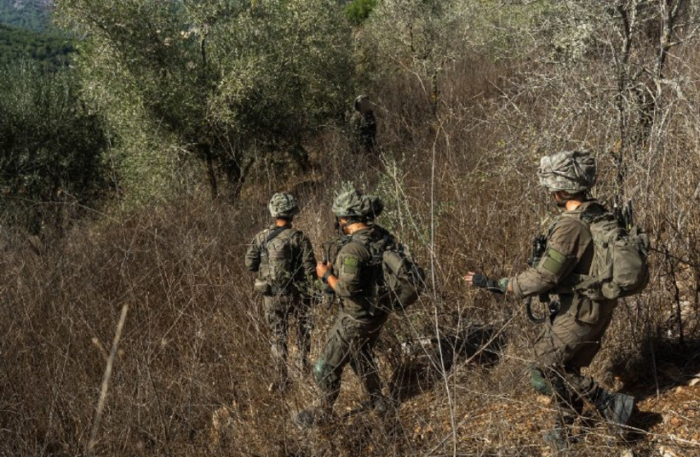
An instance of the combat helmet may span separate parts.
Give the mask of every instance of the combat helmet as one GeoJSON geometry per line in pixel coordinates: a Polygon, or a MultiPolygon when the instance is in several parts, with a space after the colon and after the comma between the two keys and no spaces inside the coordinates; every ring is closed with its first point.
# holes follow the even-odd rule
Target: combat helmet
{"type": "Polygon", "coordinates": [[[596,184],[596,164],[595,159],[588,151],[576,150],[571,151],[564,151],[548,156],[542,157],[539,168],[537,173],[540,185],[547,188],[550,192],[565,191],[572,194],[588,191],[596,184]]]}
{"type": "Polygon", "coordinates": [[[278,218],[285,219],[290,218],[299,213],[299,209],[296,200],[291,194],[282,192],[280,193],[275,193],[272,197],[268,205],[269,212],[273,218],[278,218]]]}
{"type": "Polygon", "coordinates": [[[369,96],[367,95],[362,94],[362,95],[357,96],[354,101],[354,109],[359,112],[361,111],[361,107],[362,103],[366,100],[369,100],[369,96]]]}
{"type": "Polygon", "coordinates": [[[347,218],[353,220],[361,220],[363,221],[372,220],[379,216],[383,209],[383,204],[380,198],[375,196],[367,195],[356,189],[349,183],[344,185],[336,195],[332,207],[332,211],[336,218],[347,218]]]}

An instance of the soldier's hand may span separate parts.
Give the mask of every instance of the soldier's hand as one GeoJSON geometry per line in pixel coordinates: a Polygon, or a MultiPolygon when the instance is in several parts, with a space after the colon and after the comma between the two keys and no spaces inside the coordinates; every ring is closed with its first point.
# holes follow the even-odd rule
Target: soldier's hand
{"type": "Polygon", "coordinates": [[[482,273],[469,272],[464,277],[465,281],[472,286],[486,289],[491,292],[499,294],[503,294],[507,291],[509,280],[508,278],[502,278],[498,280],[490,279],[482,273]]]}
{"type": "Polygon", "coordinates": [[[487,277],[481,273],[472,272],[468,272],[467,274],[463,276],[463,279],[471,286],[485,288],[486,286],[487,277]]]}
{"type": "Polygon", "coordinates": [[[334,292],[332,288],[327,284],[324,284],[320,279],[319,281],[318,279],[314,281],[314,288],[319,291],[320,291],[325,294],[333,294],[334,292]]]}
{"type": "Polygon", "coordinates": [[[316,266],[316,273],[318,278],[323,278],[326,272],[330,271],[331,270],[331,266],[327,263],[323,262],[318,262],[316,266]]]}

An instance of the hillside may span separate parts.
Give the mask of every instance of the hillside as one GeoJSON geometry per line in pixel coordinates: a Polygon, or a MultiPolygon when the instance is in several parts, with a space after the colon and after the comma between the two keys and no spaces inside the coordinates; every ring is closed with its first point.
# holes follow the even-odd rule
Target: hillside
{"type": "MultiPolygon", "coordinates": [[[[63,71],[47,72],[31,63],[0,71],[0,456],[211,457],[700,457],[700,33],[700,0],[621,1],[575,0],[505,2],[498,0],[355,0],[351,14],[336,0],[205,1],[73,0],[59,3],[55,20],[82,38],[79,55],[63,71]],[[367,396],[351,366],[346,368],[331,419],[317,428],[299,430],[292,418],[321,399],[315,378],[298,367],[296,319],[289,321],[290,385],[277,391],[269,321],[244,259],[254,235],[272,223],[267,203],[275,192],[290,192],[300,204],[293,226],[309,237],[317,260],[334,253],[343,239],[331,207],[338,191],[348,182],[384,202],[376,222],[396,236],[426,272],[424,290],[411,309],[390,313],[374,350],[384,392],[399,409],[388,421],[366,407],[367,396]],[[532,388],[529,367],[542,362],[533,349],[545,327],[527,318],[524,300],[469,286],[464,275],[480,271],[492,279],[511,278],[527,270],[535,236],[552,232],[566,194],[554,194],[539,181],[541,158],[560,152],[583,150],[596,159],[595,186],[587,167],[563,172],[608,209],[621,208],[649,235],[649,281],[644,290],[615,302],[572,298],[566,317],[581,324],[612,316],[592,363],[581,370],[608,390],[634,396],[637,408],[624,428],[608,422],[588,403],[576,414],[570,452],[554,454],[542,437],[564,409],[532,388]],[[368,146],[351,123],[356,106],[372,109],[377,133],[368,146]]],[[[585,274],[583,261],[573,264],[587,225],[581,224],[580,238],[550,245],[549,266],[536,292],[569,294],[553,276],[564,267],[585,274]]],[[[339,314],[339,300],[328,302],[318,286],[311,295],[311,360],[319,361],[326,341],[339,314]]],[[[352,259],[339,265],[338,277],[359,267],[352,259]]],[[[348,327],[356,320],[339,315],[348,327]]]]}
{"type": "Polygon", "coordinates": [[[51,4],[51,0],[0,0],[0,24],[4,24],[38,32],[45,31],[49,26],[49,20],[51,4]]]}
{"type": "Polygon", "coordinates": [[[39,62],[46,68],[57,68],[67,65],[71,53],[75,51],[72,40],[55,33],[33,31],[11,26],[0,24],[0,65],[17,62],[22,59],[30,59],[39,62]]]}

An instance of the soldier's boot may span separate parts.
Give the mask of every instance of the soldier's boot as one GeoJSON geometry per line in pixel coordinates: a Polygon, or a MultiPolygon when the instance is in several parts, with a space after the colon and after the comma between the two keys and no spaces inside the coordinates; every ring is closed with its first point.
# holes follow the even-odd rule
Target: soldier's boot
{"type": "Polygon", "coordinates": [[[634,397],[621,393],[615,393],[602,389],[601,387],[595,398],[594,404],[600,413],[609,421],[618,425],[625,425],[628,423],[633,411],[635,401],[634,397]]]}
{"type": "MultiPolygon", "coordinates": [[[[572,436],[572,427],[576,419],[578,411],[578,402],[569,409],[563,409],[555,419],[553,427],[543,434],[543,439],[556,456],[566,456],[572,444],[576,442],[576,438],[572,436]]],[[[581,401],[581,405],[584,403],[581,401]]]]}
{"type": "Polygon", "coordinates": [[[290,382],[288,378],[287,359],[287,352],[286,343],[278,341],[272,345],[272,356],[275,367],[275,377],[271,384],[268,387],[268,391],[272,392],[283,393],[286,391],[289,386],[290,382]]]}
{"type": "Polygon", "coordinates": [[[313,407],[300,411],[294,418],[294,423],[302,430],[306,430],[318,426],[323,426],[328,424],[332,417],[332,413],[321,407],[313,407]]]}
{"type": "Polygon", "coordinates": [[[380,394],[371,396],[370,405],[378,419],[381,421],[386,436],[395,437],[399,434],[400,429],[400,425],[397,419],[398,407],[399,405],[390,398],[380,394]]]}
{"type": "Polygon", "coordinates": [[[396,406],[392,400],[381,394],[376,395],[372,396],[371,400],[371,404],[372,408],[379,418],[384,420],[391,419],[395,416],[396,410],[396,406]]]}
{"type": "Polygon", "coordinates": [[[557,415],[555,418],[553,427],[543,434],[543,439],[557,456],[566,456],[572,444],[576,443],[577,439],[573,434],[573,426],[577,418],[581,415],[584,405],[583,399],[566,388],[564,384],[560,382],[554,382],[553,386],[555,393],[554,398],[558,405],[557,415]]]}
{"type": "Polygon", "coordinates": [[[565,428],[555,426],[555,427],[547,431],[543,435],[543,440],[550,448],[555,456],[566,456],[568,452],[570,443],[569,442],[569,438],[565,428]]]}
{"type": "Polygon", "coordinates": [[[332,421],[333,415],[333,406],[339,394],[339,384],[337,389],[322,389],[319,405],[302,411],[297,414],[294,419],[295,424],[302,430],[317,426],[323,426],[328,424],[332,421]]]}

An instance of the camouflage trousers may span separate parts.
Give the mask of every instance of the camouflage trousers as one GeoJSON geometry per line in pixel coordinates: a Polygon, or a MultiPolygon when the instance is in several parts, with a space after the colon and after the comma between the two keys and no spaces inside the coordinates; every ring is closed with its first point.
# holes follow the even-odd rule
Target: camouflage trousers
{"type": "Polygon", "coordinates": [[[596,403],[602,389],[594,379],[581,373],[581,368],[589,366],[595,356],[600,350],[602,338],[612,319],[612,309],[597,316],[589,322],[584,322],[577,318],[576,307],[565,307],[552,319],[548,320],[543,330],[537,339],[534,347],[537,358],[537,364],[531,367],[531,382],[536,391],[553,396],[559,407],[556,421],[563,424],[571,423],[582,412],[584,400],[596,403]]]}
{"type": "Polygon", "coordinates": [[[296,294],[285,295],[264,296],[265,319],[270,330],[270,338],[272,354],[275,366],[277,381],[282,382],[286,381],[288,374],[287,364],[288,354],[288,334],[291,317],[295,318],[297,337],[297,345],[299,349],[301,370],[308,366],[308,357],[311,345],[310,336],[312,328],[311,315],[311,300],[296,294]]]}
{"type": "Polygon", "coordinates": [[[317,384],[322,390],[321,406],[326,412],[330,412],[339,394],[341,383],[342,372],[348,363],[359,378],[361,383],[373,402],[382,396],[382,386],[377,367],[373,355],[373,348],[387,319],[387,315],[378,316],[367,319],[355,319],[340,309],[334,324],[329,333],[321,355],[314,367],[314,376],[317,384]]]}

